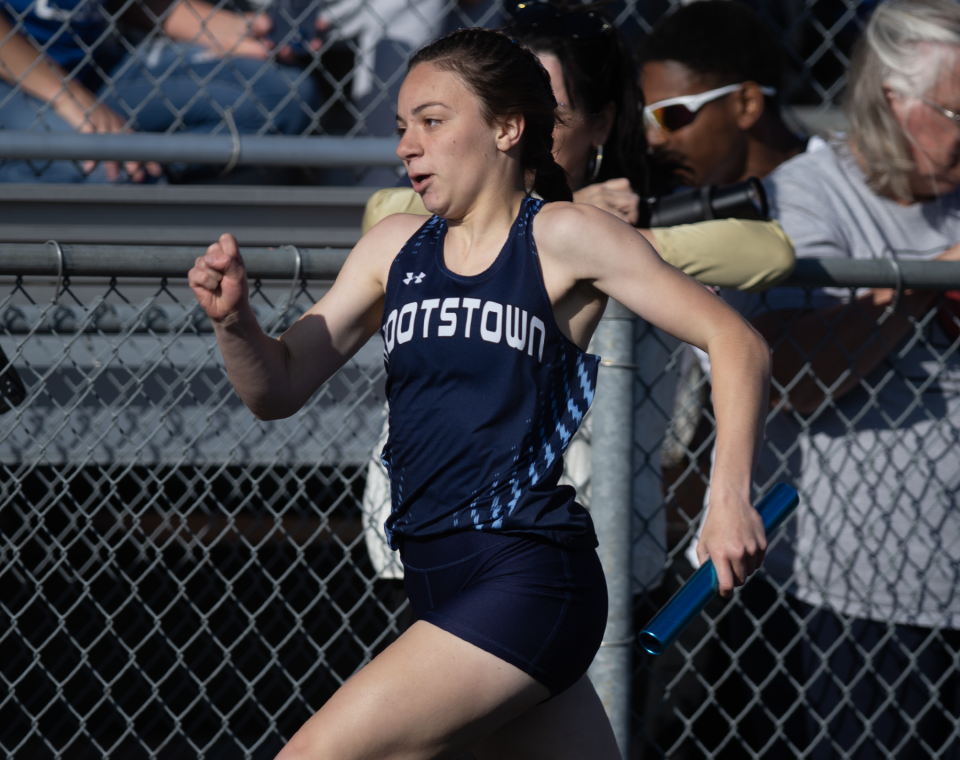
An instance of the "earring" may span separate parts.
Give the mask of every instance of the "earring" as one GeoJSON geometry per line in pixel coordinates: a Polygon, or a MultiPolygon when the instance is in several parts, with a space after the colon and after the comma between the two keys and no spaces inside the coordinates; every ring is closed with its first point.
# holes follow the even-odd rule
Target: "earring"
{"type": "Polygon", "coordinates": [[[596,152],[595,157],[588,168],[590,172],[590,176],[588,183],[594,182],[597,178],[599,174],[603,158],[603,145],[601,144],[596,147],[596,152]]]}

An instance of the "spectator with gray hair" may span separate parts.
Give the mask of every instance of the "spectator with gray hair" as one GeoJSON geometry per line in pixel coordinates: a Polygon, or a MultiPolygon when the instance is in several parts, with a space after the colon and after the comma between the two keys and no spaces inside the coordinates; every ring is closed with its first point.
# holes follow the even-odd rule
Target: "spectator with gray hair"
{"type": "MultiPolygon", "coordinates": [[[[956,658],[960,642],[960,359],[956,350],[957,320],[942,293],[911,289],[773,289],[761,298],[728,294],[774,349],[773,415],[757,474],[758,487],[791,477],[803,494],[790,539],[771,542],[766,571],[788,594],[797,620],[805,623],[807,635],[795,638],[796,678],[807,707],[808,757],[958,757],[960,748],[954,723],[960,707],[960,680],[956,658]],[[930,385],[930,361],[937,364],[941,382],[930,385]]],[[[878,7],[865,30],[852,62],[846,106],[851,133],[822,150],[803,154],[782,165],[765,181],[772,213],[795,242],[797,257],[885,260],[898,273],[900,261],[960,260],[960,5],[949,0],[893,0],[878,7]]]]}

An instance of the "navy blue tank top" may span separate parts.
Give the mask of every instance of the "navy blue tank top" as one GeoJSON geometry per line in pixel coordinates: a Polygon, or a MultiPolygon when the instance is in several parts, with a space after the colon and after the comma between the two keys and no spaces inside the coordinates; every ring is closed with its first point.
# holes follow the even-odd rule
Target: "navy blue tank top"
{"type": "Polygon", "coordinates": [[[397,549],[401,539],[429,539],[471,529],[534,537],[567,548],[593,548],[598,544],[589,514],[576,501],[573,487],[557,485],[563,469],[562,455],[594,397],[599,357],[581,351],[559,331],[543,282],[533,238],[533,219],[544,202],[525,197],[507,241],[494,263],[479,276],[460,276],[450,271],[442,261],[447,222],[434,215],[404,246],[391,265],[380,332],[384,340],[390,436],[381,456],[391,479],[392,512],[384,527],[391,547],[397,549]]]}

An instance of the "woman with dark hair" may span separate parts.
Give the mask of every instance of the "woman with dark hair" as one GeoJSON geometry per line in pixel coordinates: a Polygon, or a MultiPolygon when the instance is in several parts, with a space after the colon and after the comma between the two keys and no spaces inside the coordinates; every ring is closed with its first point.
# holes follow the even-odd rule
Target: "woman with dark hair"
{"type": "Polygon", "coordinates": [[[518,4],[505,31],[533,50],[550,74],[563,122],[554,135],[558,161],[565,169],[576,201],[596,205],[635,225],[641,221],[640,198],[663,193],[670,178],[670,171],[658,171],[655,178],[651,175],[642,120],[642,95],[638,83],[638,71],[628,43],[599,5],[535,2],[518,4]]]}
{"type": "Polygon", "coordinates": [[[618,752],[605,712],[585,675],[605,632],[606,592],[592,522],[571,488],[559,485],[563,450],[593,398],[599,359],[584,350],[611,296],[656,325],[708,351],[713,363],[718,445],[710,512],[699,550],[713,560],[725,597],[760,565],[766,544],[761,521],[749,501],[752,464],[762,432],[769,368],[768,348],[754,331],[719,299],[663,261],[629,225],[588,205],[570,203],[570,189],[552,154],[556,104],[548,75],[532,52],[503,33],[470,28],[438,40],[415,55],[399,95],[399,155],[432,217],[396,214],[376,225],[353,249],[331,290],[277,341],[263,334],[249,305],[247,279],[234,237],[224,234],[190,272],[190,285],[212,322],[232,382],[245,403],[263,420],[290,416],[379,329],[384,341],[391,434],[382,454],[391,476],[393,511],[386,525],[390,545],[400,550],[417,623],[345,684],[293,737],[277,758],[454,758],[470,747],[479,758],[617,758],[618,752]],[[528,180],[540,198],[527,194],[528,180]]]}
{"type": "MultiPolygon", "coordinates": [[[[641,110],[642,105],[637,68],[628,44],[598,4],[529,2],[516,4],[505,32],[533,51],[548,71],[562,118],[554,134],[554,153],[578,202],[591,203],[635,225],[642,222],[640,198],[663,192],[670,177],[669,171],[657,172],[660,182],[651,180],[641,110]]],[[[369,213],[377,218],[398,210],[427,213],[410,192],[393,188],[374,198],[369,213]]]]}

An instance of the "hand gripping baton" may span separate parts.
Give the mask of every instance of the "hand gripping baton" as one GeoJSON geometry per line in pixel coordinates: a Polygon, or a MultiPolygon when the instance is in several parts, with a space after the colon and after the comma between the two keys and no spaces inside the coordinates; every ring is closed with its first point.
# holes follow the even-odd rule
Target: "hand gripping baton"
{"type": "MultiPolygon", "coordinates": [[[[639,635],[640,644],[652,655],[659,655],[667,649],[694,618],[698,616],[719,591],[718,579],[712,561],[708,559],[674,595],[639,635]]],[[[765,532],[769,536],[780,526],[793,511],[799,502],[798,494],[791,486],[779,482],[757,505],[763,521],[765,532]]]]}

